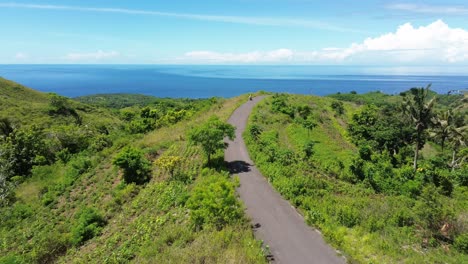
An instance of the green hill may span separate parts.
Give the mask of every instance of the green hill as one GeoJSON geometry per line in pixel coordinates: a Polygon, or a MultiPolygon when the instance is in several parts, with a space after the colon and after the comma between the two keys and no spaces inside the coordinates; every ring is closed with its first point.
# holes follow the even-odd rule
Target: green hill
{"type": "MultiPolygon", "coordinates": [[[[201,148],[189,142],[188,132],[206,122],[214,115],[224,122],[238,106],[247,100],[247,95],[229,99],[214,98],[201,100],[160,98],[136,95],[97,95],[71,99],[52,94],[41,93],[0,78],[0,263],[263,263],[267,262],[261,242],[254,239],[250,226],[242,213],[242,205],[235,197],[236,179],[231,178],[224,165],[222,151],[215,152],[209,165],[201,148]]],[[[431,97],[438,97],[426,118],[418,139],[415,123],[414,95],[424,90],[411,90],[401,95],[387,95],[377,92],[365,94],[340,94],[323,97],[281,94],[270,95],[256,106],[251,116],[244,137],[252,159],[273,186],[303,214],[308,224],[319,229],[327,241],[342,251],[351,263],[463,263],[467,253],[468,170],[466,160],[467,107],[465,95],[438,95],[431,93],[422,102],[426,107],[431,97]],[[413,168],[415,142],[420,142],[417,169],[413,168]]]]}
{"type": "Polygon", "coordinates": [[[468,223],[466,216],[468,205],[468,165],[462,161],[467,159],[466,110],[456,106],[462,104],[463,96],[436,96],[443,102],[433,107],[434,114],[422,136],[425,140],[424,148],[420,151],[418,170],[413,170],[414,143],[416,138],[413,122],[402,112],[403,97],[386,95],[379,93],[359,94],[342,94],[324,97],[276,94],[260,102],[255,108],[250,118],[244,137],[252,159],[272,185],[286,198],[300,210],[308,224],[319,229],[327,241],[343,251],[351,263],[463,263],[466,259],[468,223]],[[448,123],[451,127],[442,152],[439,123],[432,123],[443,117],[446,109],[452,109],[448,123]],[[452,162],[454,156],[458,162],[456,166],[452,162]]]}
{"type": "MultiPolygon", "coordinates": [[[[222,162],[208,167],[199,147],[189,144],[185,138],[188,130],[215,115],[225,120],[240,103],[246,100],[245,96],[231,99],[191,100],[160,99],[140,105],[127,104],[121,109],[104,107],[100,104],[88,104],[51,94],[40,93],[1,78],[0,88],[0,263],[124,263],[128,262],[145,263],[266,263],[260,242],[255,240],[246,219],[241,215],[222,222],[208,216],[216,210],[230,211],[223,207],[241,208],[240,202],[228,196],[217,197],[219,188],[223,188],[227,194],[234,195],[236,180],[229,178],[222,162]],[[171,173],[154,162],[163,158],[178,157],[180,161],[171,173]],[[135,170],[129,176],[144,175],[145,182],[123,181],[122,170],[115,164],[135,170]],[[194,214],[205,222],[193,222],[194,214]],[[123,163],[115,162],[119,158],[123,163]]],[[[223,152],[217,152],[215,160],[222,160],[223,152]]],[[[110,101],[124,101],[124,97],[110,101]]]]}

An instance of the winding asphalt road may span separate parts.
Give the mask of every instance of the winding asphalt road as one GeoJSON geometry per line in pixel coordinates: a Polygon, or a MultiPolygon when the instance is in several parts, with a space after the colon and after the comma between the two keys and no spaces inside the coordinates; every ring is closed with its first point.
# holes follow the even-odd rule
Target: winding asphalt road
{"type": "Polygon", "coordinates": [[[236,137],[234,141],[226,141],[229,145],[225,152],[225,161],[229,164],[232,174],[240,176],[240,185],[238,192],[247,209],[247,213],[251,219],[257,239],[261,239],[269,247],[271,256],[267,256],[271,262],[288,264],[315,263],[325,264],[330,263],[346,263],[345,259],[339,256],[336,251],[326,244],[319,232],[306,225],[302,216],[284,199],[275,191],[254,165],[248,154],[242,135],[247,123],[247,119],[253,108],[264,96],[254,98],[241,106],[233,113],[228,122],[236,127],[236,137]]]}

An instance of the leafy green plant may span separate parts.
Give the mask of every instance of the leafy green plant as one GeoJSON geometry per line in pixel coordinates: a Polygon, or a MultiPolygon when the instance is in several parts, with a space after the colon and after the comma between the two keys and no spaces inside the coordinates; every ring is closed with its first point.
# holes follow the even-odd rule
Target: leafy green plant
{"type": "Polygon", "coordinates": [[[102,229],[106,225],[106,221],[104,218],[96,209],[90,208],[83,208],[77,216],[77,221],[75,225],[71,230],[72,236],[71,240],[73,244],[77,246],[90,239],[100,234],[102,229]]]}
{"type": "Polygon", "coordinates": [[[189,140],[194,144],[201,146],[208,159],[209,164],[211,160],[211,155],[215,154],[219,150],[226,148],[227,146],[223,140],[226,136],[232,140],[235,138],[235,127],[229,124],[222,121],[218,118],[214,116],[212,116],[203,124],[190,130],[188,134],[189,140]]]}
{"type": "Polygon", "coordinates": [[[202,181],[196,186],[187,202],[187,206],[190,210],[190,217],[196,228],[213,227],[220,229],[226,225],[238,222],[243,219],[242,218],[243,213],[241,205],[236,198],[235,187],[225,176],[217,175],[205,176],[202,181]]]}
{"type": "Polygon", "coordinates": [[[148,181],[150,177],[151,168],[151,164],[144,156],[143,152],[135,148],[131,147],[126,147],[113,159],[113,164],[119,167],[123,170],[123,178],[126,183],[135,183],[140,184],[144,183],[148,181]]]}
{"type": "Polygon", "coordinates": [[[169,172],[172,178],[174,176],[174,172],[177,167],[181,164],[183,160],[181,157],[177,156],[163,156],[159,158],[154,162],[156,166],[160,167],[160,168],[169,172]]]}
{"type": "Polygon", "coordinates": [[[344,110],[345,111],[343,103],[339,101],[333,101],[331,104],[332,109],[336,112],[336,114],[340,115],[344,114],[344,110]]]}
{"type": "Polygon", "coordinates": [[[463,253],[468,254],[468,234],[466,233],[464,234],[462,234],[456,237],[454,243],[454,247],[458,250],[463,253]]]}

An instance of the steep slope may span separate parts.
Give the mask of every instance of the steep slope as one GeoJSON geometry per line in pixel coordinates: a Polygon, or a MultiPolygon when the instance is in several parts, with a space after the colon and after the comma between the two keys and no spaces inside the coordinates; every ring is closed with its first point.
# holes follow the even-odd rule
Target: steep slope
{"type": "MultiPolygon", "coordinates": [[[[67,110],[59,113],[50,111],[52,95],[42,94],[4,80],[2,88],[3,102],[9,102],[8,107],[2,104],[0,115],[17,120],[15,131],[5,138],[0,138],[0,160],[2,164],[10,158],[22,153],[8,151],[24,139],[46,143],[27,145],[34,149],[43,144],[52,155],[45,160],[31,159],[32,170],[19,176],[8,176],[7,180],[11,183],[12,198],[0,208],[0,263],[81,263],[85,262],[116,263],[133,261],[137,263],[159,263],[163,262],[182,263],[265,263],[260,243],[254,239],[250,227],[242,216],[218,228],[194,225],[187,202],[196,203],[195,194],[214,195],[214,191],[221,186],[229,193],[234,194],[235,181],[229,178],[222,165],[216,170],[205,168],[205,160],[198,147],[190,145],[184,138],[188,129],[201,123],[211,115],[216,115],[225,120],[245,97],[223,100],[200,100],[187,104],[181,100],[176,107],[188,105],[184,110],[165,105],[164,111],[156,105],[150,105],[146,108],[133,107],[130,115],[127,109],[119,111],[89,105],[65,99],[67,110]],[[142,159],[148,161],[151,180],[144,184],[127,183],[122,181],[122,172],[112,163],[116,156],[129,148],[143,154],[142,159]],[[163,156],[179,156],[183,161],[172,176],[152,162],[163,156]],[[78,137],[84,145],[72,151],[61,144],[55,144],[57,138],[73,142],[78,137]],[[34,131],[34,124],[45,130],[30,137],[23,137],[24,133],[34,131]],[[28,103],[35,104],[25,116],[15,115],[20,109],[27,109],[28,103]],[[74,115],[68,115],[72,108],[83,119],[78,124],[74,115]],[[136,125],[145,125],[145,133],[131,130],[136,125]],[[55,137],[59,134],[67,137],[55,137]],[[86,131],[82,136],[79,131],[86,131]]],[[[201,204],[199,210],[209,210],[210,204],[201,204]]],[[[218,202],[223,203],[225,197],[220,197],[218,202]]],[[[220,151],[218,159],[223,159],[220,151]]],[[[235,206],[241,206],[237,200],[235,206]]]]}
{"type": "MultiPolygon", "coordinates": [[[[420,158],[420,168],[416,171],[412,170],[413,144],[398,136],[410,134],[413,126],[401,116],[395,103],[402,100],[393,96],[377,95],[381,103],[380,107],[366,106],[365,102],[376,95],[365,96],[347,95],[342,96],[356,100],[360,105],[346,102],[342,103],[332,98],[309,96],[278,94],[265,99],[254,108],[244,135],[245,141],[254,164],[282,196],[289,200],[304,216],[308,224],[320,230],[327,241],[342,251],[350,262],[369,263],[462,263],[466,258],[466,209],[468,205],[467,195],[466,164],[452,170],[448,165],[451,159],[448,152],[442,153],[437,139],[427,139],[436,155],[426,156],[423,152],[420,158]],[[370,140],[355,141],[367,133],[370,140]],[[350,134],[350,125],[355,129],[350,134]]],[[[457,152],[457,157],[463,158],[466,149],[457,152]]],[[[458,98],[447,98],[451,101],[458,98]]],[[[436,109],[444,109],[443,105],[436,109]]]]}

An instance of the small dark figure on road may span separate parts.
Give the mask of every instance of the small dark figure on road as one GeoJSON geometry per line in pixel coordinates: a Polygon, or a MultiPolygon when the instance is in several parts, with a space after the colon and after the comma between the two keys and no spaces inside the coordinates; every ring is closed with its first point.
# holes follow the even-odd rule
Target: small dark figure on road
{"type": "Polygon", "coordinates": [[[249,101],[252,101],[252,95],[250,93],[249,97],[249,101]]]}

